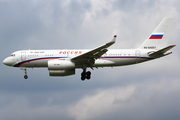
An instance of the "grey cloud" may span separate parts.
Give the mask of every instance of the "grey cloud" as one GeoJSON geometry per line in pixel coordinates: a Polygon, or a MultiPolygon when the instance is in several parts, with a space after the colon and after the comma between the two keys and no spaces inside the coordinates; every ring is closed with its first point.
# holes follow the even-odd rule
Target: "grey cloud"
{"type": "MultiPolygon", "coordinates": [[[[19,46],[20,49],[25,49],[25,46],[29,47],[31,47],[27,45],[30,44],[32,49],[32,45],[33,46],[37,47],[37,45],[46,43],[46,47],[47,48],[51,48],[47,44],[53,42],[57,43],[61,40],[64,40],[60,42],[64,44],[68,41],[64,42],[62,42],[69,38],[67,33],[73,32],[77,31],[73,29],[77,29],[80,26],[83,19],[83,13],[90,9],[90,4],[87,3],[89,2],[84,2],[80,3],[76,1],[71,2],[63,8],[61,5],[64,1],[42,1],[37,4],[33,4],[32,2],[18,1],[13,1],[9,2],[1,3],[2,8],[4,8],[2,12],[1,10],[1,15],[3,15],[1,22],[2,26],[1,30],[1,34],[2,44],[6,44],[6,42],[10,43],[11,46],[15,44],[19,46]],[[47,41],[48,43],[45,42],[47,41]]],[[[60,44],[59,43],[59,47],[56,47],[56,45],[57,44],[52,44],[57,48],[64,45],[60,44]]]]}
{"type": "Polygon", "coordinates": [[[127,92],[127,88],[131,85],[129,85],[125,88],[121,87],[117,89],[118,88],[113,88],[114,91],[110,90],[103,90],[94,95],[86,97],[80,101],[74,106],[72,106],[72,110],[73,108],[75,115],[74,113],[76,119],[88,119],[86,118],[93,119],[168,119],[170,118],[179,119],[180,116],[177,114],[176,109],[178,112],[179,108],[177,102],[179,98],[179,96],[175,96],[178,94],[179,89],[178,85],[175,84],[180,84],[178,80],[169,81],[165,78],[164,80],[153,82],[148,81],[134,85],[132,86],[135,88],[132,93],[128,96],[127,92]],[[93,111],[96,107],[95,113],[100,108],[99,112],[92,115],[93,111]],[[123,94],[127,95],[127,98],[123,99],[123,94]],[[81,111],[82,108],[82,116],[79,114],[81,111]],[[174,111],[175,110],[174,114],[170,111],[174,111]],[[110,93],[114,95],[109,96],[110,93]],[[90,102],[92,101],[95,105],[94,105],[90,102]],[[168,112],[171,115],[167,115],[168,112]],[[107,99],[102,99],[105,97],[107,99]],[[91,106],[96,106],[95,108],[91,106]],[[101,96],[100,98],[97,96],[101,96]],[[90,112],[88,115],[88,111],[90,112]],[[104,113],[103,115],[100,113],[104,113]],[[168,88],[163,88],[166,87],[168,88]],[[106,97],[104,96],[107,95],[106,97]]]}

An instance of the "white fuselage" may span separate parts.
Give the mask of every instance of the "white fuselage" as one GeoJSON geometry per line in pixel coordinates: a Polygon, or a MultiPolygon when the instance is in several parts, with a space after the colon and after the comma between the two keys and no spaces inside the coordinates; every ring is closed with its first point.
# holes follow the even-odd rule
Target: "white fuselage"
{"type": "MultiPolygon", "coordinates": [[[[86,50],[27,50],[17,51],[11,54],[11,56],[7,58],[3,61],[3,63],[9,66],[16,67],[31,67],[29,68],[38,67],[48,67],[47,61],[56,59],[63,60],[69,60],[74,57],[78,56],[85,53],[89,51],[88,49],[86,50]]],[[[94,67],[107,67],[118,66],[129,65],[138,63],[153,59],[146,54],[151,51],[147,50],[141,49],[117,49],[113,49],[111,50],[110,50],[104,54],[98,59],[96,60],[95,61],[94,67]]],[[[80,68],[83,66],[79,65],[76,65],[76,68],[80,68]]]]}

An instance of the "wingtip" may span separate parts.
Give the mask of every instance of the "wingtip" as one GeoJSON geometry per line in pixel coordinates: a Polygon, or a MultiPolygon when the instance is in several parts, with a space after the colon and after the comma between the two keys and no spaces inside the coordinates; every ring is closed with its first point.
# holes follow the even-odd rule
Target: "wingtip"
{"type": "Polygon", "coordinates": [[[177,45],[170,45],[171,47],[175,47],[177,45]]]}
{"type": "Polygon", "coordinates": [[[114,43],[115,43],[117,35],[114,35],[114,36],[111,42],[114,43]]]}

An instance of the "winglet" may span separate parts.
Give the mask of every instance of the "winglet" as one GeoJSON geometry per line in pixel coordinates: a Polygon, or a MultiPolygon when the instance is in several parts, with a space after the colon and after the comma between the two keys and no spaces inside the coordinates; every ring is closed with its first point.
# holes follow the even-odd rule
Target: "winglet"
{"type": "Polygon", "coordinates": [[[115,43],[117,35],[114,35],[114,36],[111,42],[114,43],[115,43]]]}

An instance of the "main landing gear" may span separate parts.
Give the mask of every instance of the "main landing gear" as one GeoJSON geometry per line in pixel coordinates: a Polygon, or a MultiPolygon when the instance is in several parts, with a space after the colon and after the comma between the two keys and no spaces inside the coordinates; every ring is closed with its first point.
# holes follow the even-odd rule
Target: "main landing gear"
{"type": "Polygon", "coordinates": [[[29,78],[28,77],[27,73],[27,69],[25,68],[21,68],[22,71],[23,69],[25,73],[24,78],[25,79],[29,78]]]}
{"type": "Polygon", "coordinates": [[[87,79],[89,80],[91,77],[91,72],[90,71],[86,72],[86,69],[83,69],[83,72],[81,74],[81,79],[83,82],[86,78],[87,79]]]}

